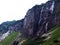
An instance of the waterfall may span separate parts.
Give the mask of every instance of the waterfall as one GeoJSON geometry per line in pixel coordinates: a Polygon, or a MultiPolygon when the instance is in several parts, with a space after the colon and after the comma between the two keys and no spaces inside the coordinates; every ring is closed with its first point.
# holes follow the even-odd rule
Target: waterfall
{"type": "Polygon", "coordinates": [[[43,5],[42,7],[40,16],[40,20],[39,23],[40,23],[42,18],[42,14],[44,9],[43,10],[44,7],[43,5]]]}
{"type": "Polygon", "coordinates": [[[27,25],[26,24],[27,19],[25,18],[24,22],[26,23],[23,25],[27,25]]]}
{"type": "Polygon", "coordinates": [[[54,8],[54,6],[55,2],[53,2],[50,8],[51,12],[53,12],[54,8]]]}
{"type": "Polygon", "coordinates": [[[45,30],[46,28],[46,33],[48,29],[48,21],[46,24],[45,30]]]}
{"type": "Polygon", "coordinates": [[[44,9],[43,10],[44,6],[43,6],[41,10],[41,14],[42,13],[44,9]]]}

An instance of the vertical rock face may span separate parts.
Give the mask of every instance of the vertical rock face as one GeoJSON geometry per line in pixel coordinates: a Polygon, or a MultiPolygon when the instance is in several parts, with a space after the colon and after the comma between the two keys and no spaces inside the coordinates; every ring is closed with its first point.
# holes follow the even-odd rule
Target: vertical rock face
{"type": "Polygon", "coordinates": [[[40,16],[39,23],[39,31],[37,32],[38,36],[40,32],[40,35],[47,32],[48,30],[54,26],[53,22],[54,24],[54,17],[53,13],[54,9],[54,3],[56,2],[52,2],[50,1],[48,2],[44,5],[42,7],[40,16]]]}
{"type": "Polygon", "coordinates": [[[37,5],[30,9],[28,11],[25,17],[24,22],[24,29],[26,29],[29,36],[33,36],[31,37],[42,35],[42,34],[47,32],[47,31],[55,26],[59,26],[60,24],[60,7],[59,9],[60,5],[60,2],[50,1],[46,2],[46,3],[41,5],[37,5]]]}
{"type": "Polygon", "coordinates": [[[37,5],[35,6],[31,9],[29,9],[25,17],[24,22],[24,27],[28,32],[29,37],[30,36],[34,36],[31,34],[35,34],[38,29],[38,24],[40,16],[40,14],[39,16],[41,8],[40,7],[42,6],[37,5]]]}

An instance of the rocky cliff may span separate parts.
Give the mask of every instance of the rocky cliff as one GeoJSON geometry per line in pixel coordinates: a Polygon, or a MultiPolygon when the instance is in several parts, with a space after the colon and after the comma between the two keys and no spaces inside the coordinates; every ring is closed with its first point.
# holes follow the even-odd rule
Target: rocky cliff
{"type": "Polygon", "coordinates": [[[24,19],[20,20],[19,20],[14,23],[8,27],[8,30],[13,31],[17,31],[17,32],[21,31],[23,27],[23,23],[24,19]]]}
{"type": "Polygon", "coordinates": [[[0,24],[0,33],[5,33],[9,30],[10,31],[18,31],[19,32],[20,30],[20,33],[23,28],[23,21],[24,19],[21,20],[13,21],[2,22],[4,23],[0,24]]]}
{"type": "Polygon", "coordinates": [[[5,22],[0,25],[0,32],[5,32],[9,30],[14,31],[18,31],[22,32],[23,35],[27,37],[33,37],[40,36],[44,33],[49,32],[47,31],[56,26],[60,26],[60,0],[50,0],[44,4],[38,5],[36,5],[27,11],[25,18],[21,20],[8,22],[5,22]]]}
{"type": "Polygon", "coordinates": [[[44,33],[48,32],[48,30],[56,26],[60,26],[60,0],[51,0],[45,3],[46,4],[36,5],[27,11],[27,13],[24,19],[24,27],[23,25],[24,29],[28,32],[26,32],[28,35],[29,38],[30,36],[33,37],[41,35],[44,33]]]}
{"type": "MultiPolygon", "coordinates": [[[[47,33],[52,28],[54,27],[60,26],[60,0],[50,0],[44,4],[41,4],[41,5],[36,5],[30,9],[28,10],[25,17],[24,17],[24,19],[21,20],[17,20],[17,21],[8,21],[8,22],[4,22],[4,23],[0,24],[0,33],[3,33],[4,35],[1,35],[4,36],[6,33],[5,32],[8,32],[8,29],[10,32],[13,32],[14,31],[18,32],[19,34],[17,35],[18,37],[16,37],[16,40],[13,42],[13,45],[15,45],[16,44],[17,45],[18,42],[20,42],[21,39],[20,39],[21,37],[27,37],[27,38],[31,38],[36,40],[38,39],[39,40],[39,38],[41,38],[42,35],[44,35],[44,34],[49,34],[47,33]],[[16,41],[16,40],[18,40],[16,41]]],[[[54,37],[55,35],[54,34],[56,33],[58,35],[58,38],[60,35],[58,35],[59,33],[60,28],[58,28],[58,30],[56,30],[57,31],[57,33],[55,32],[55,33],[54,32],[52,36],[53,36],[54,39],[56,38],[54,37]]],[[[39,43],[40,44],[41,43],[41,39],[40,39],[40,42],[38,41],[37,45],[39,43]]],[[[33,42],[34,44],[35,45],[35,42],[33,42]]],[[[52,35],[47,36],[48,37],[52,35]]],[[[45,41],[46,42],[47,40],[45,41]]],[[[48,42],[46,44],[48,43],[48,42]]],[[[55,29],[54,29],[55,30],[55,29]]],[[[57,37],[57,36],[56,36],[57,37]]],[[[44,38],[44,37],[43,37],[44,38]]],[[[51,38],[50,39],[51,39],[51,38]]],[[[29,41],[28,42],[29,42],[29,41]]],[[[25,45],[25,44],[24,45],[25,45]]],[[[29,44],[28,44],[29,45],[29,44]]],[[[31,45],[31,44],[30,44],[31,45]]],[[[45,44],[44,45],[45,45],[45,44]]]]}

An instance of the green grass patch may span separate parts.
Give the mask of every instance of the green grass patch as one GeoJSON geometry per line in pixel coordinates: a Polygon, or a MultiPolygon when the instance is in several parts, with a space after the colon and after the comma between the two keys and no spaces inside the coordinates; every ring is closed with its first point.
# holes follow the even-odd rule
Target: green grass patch
{"type": "Polygon", "coordinates": [[[1,42],[0,41],[0,45],[10,45],[11,42],[15,39],[18,34],[18,32],[13,32],[8,36],[1,42]]]}
{"type": "Polygon", "coordinates": [[[51,34],[51,38],[49,39],[45,42],[40,45],[60,45],[60,40],[58,42],[58,39],[60,39],[60,31],[60,27],[59,27],[54,30],[52,31],[55,31],[51,34]],[[55,40],[56,40],[56,41],[55,42],[55,40]]]}

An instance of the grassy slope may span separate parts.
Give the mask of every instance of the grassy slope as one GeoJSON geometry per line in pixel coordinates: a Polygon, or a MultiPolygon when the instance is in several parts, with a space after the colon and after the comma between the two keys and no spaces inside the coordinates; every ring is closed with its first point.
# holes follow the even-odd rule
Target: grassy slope
{"type": "Polygon", "coordinates": [[[60,45],[60,27],[56,28],[55,30],[53,30],[54,32],[51,34],[51,38],[46,41],[46,42],[42,43],[42,45],[60,45]],[[57,40],[59,40],[58,42],[57,40]],[[56,41],[55,40],[56,40],[56,41]],[[55,42],[54,41],[55,41],[55,42]]]}
{"type": "Polygon", "coordinates": [[[43,41],[44,39],[39,37],[35,40],[33,42],[30,38],[30,41],[29,39],[25,41],[22,45],[60,45],[60,27],[58,27],[54,29],[52,27],[51,31],[48,32],[54,31],[53,32],[50,36],[52,37],[47,40],[43,41]],[[58,40],[59,40],[59,41],[58,42],[58,40]]]}
{"type": "Polygon", "coordinates": [[[9,45],[16,37],[18,33],[17,32],[13,32],[1,42],[0,41],[0,45],[9,45]]]}

